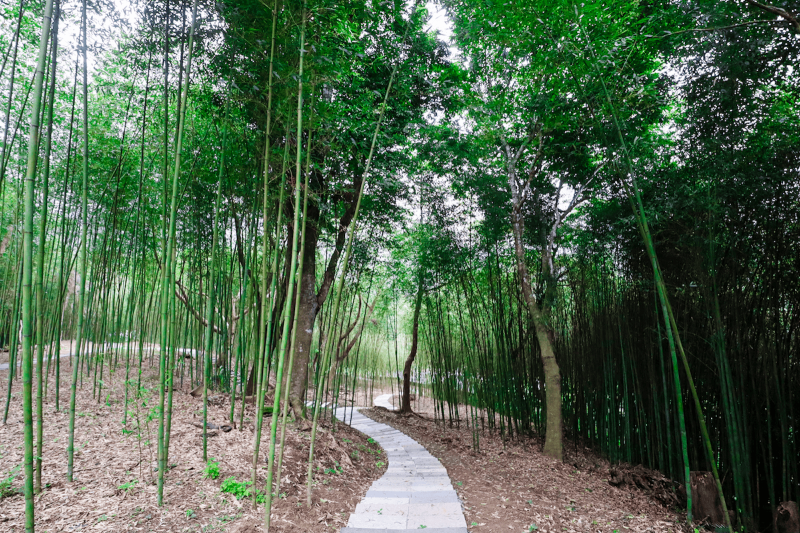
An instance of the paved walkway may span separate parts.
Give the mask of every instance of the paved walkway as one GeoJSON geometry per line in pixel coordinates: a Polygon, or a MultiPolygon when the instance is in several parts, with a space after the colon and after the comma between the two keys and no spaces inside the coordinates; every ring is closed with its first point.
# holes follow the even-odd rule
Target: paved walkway
{"type": "MultiPolygon", "coordinates": [[[[0,366],[0,370],[8,370],[10,367],[10,363],[2,363],[0,366]]],[[[21,350],[17,359],[17,367],[22,367],[21,354],[21,350]]],[[[74,354],[67,353],[63,353],[59,356],[62,358],[69,357],[74,354]]],[[[32,362],[34,367],[36,364],[36,359],[35,356],[32,362]]]]}
{"type": "MultiPolygon", "coordinates": [[[[357,408],[337,408],[336,416],[356,429],[373,438],[381,445],[387,454],[388,468],[385,474],[372,484],[365,497],[350,517],[347,525],[340,533],[395,533],[424,530],[428,533],[468,533],[462,507],[445,469],[437,459],[427,452],[423,446],[401,432],[385,424],[378,423],[361,414],[357,408]]],[[[388,401],[391,395],[384,395],[375,399],[374,405],[392,408],[388,401]]]]}

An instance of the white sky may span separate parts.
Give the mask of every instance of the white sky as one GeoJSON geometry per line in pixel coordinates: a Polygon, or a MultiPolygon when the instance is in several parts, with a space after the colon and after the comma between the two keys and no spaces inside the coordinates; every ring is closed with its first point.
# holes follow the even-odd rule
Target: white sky
{"type": "Polygon", "coordinates": [[[450,51],[452,60],[457,61],[460,57],[458,50],[454,45],[453,40],[453,24],[443,7],[433,2],[426,2],[426,8],[431,16],[431,18],[426,27],[428,31],[433,30],[438,32],[440,39],[448,44],[450,51]]]}

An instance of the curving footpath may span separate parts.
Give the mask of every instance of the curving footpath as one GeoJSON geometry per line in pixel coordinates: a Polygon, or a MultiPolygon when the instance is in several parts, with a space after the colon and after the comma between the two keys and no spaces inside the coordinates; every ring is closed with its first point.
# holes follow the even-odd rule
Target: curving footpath
{"type": "MultiPolygon", "coordinates": [[[[401,432],[385,424],[378,423],[358,412],[358,408],[337,408],[336,417],[377,441],[387,453],[388,469],[383,476],[372,484],[365,497],[358,505],[341,533],[388,533],[424,530],[428,533],[468,533],[461,504],[444,467],[418,443],[401,432]]],[[[375,406],[393,408],[388,401],[391,395],[383,395],[375,399],[375,406]]]]}

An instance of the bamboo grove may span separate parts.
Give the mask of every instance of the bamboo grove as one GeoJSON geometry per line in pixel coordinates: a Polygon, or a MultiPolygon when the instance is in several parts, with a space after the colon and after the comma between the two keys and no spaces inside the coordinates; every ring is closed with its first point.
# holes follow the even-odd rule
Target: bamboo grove
{"type": "Polygon", "coordinates": [[[384,387],[401,396],[401,412],[411,411],[411,389],[434,397],[437,420],[472,427],[476,449],[484,431],[499,431],[505,439],[541,437],[544,453],[562,461],[572,446],[588,445],[610,460],[655,468],[682,486],[688,521],[692,522],[692,471],[712,471],[724,521],[731,530],[757,531],[768,526],[777,505],[800,498],[798,290],[800,227],[798,19],[789,9],[747,0],[720,5],[702,0],[645,3],[481,2],[446,0],[439,7],[453,26],[449,39],[431,29],[430,9],[418,2],[241,1],[169,0],[125,4],[79,0],[18,0],[2,6],[0,96],[4,117],[0,160],[0,346],[9,354],[3,424],[14,401],[23,405],[26,530],[35,530],[34,495],[42,490],[42,438],[51,411],[70,413],[63,475],[69,483],[81,477],[73,461],[81,430],[77,390],[90,390],[95,402],[107,400],[111,375],[124,376],[124,429],[134,422],[131,407],[150,391],[157,397],[155,457],[157,505],[170,502],[170,441],[175,390],[192,390],[203,397],[202,458],[207,461],[208,400],[217,393],[231,398],[229,418],[243,428],[247,409],[254,415],[251,484],[265,493],[264,520],[268,531],[272,499],[279,491],[287,423],[307,424],[311,431],[305,503],[312,504],[314,445],[324,406],[384,387]]]}

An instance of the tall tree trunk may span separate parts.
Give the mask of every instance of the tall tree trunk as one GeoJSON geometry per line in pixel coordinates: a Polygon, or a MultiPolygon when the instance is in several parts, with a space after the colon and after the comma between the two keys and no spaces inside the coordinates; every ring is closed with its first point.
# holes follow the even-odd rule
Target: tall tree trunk
{"type": "MultiPolygon", "coordinates": [[[[530,274],[525,261],[525,253],[523,243],[524,223],[522,209],[525,191],[518,184],[516,164],[526,147],[527,142],[514,154],[512,149],[504,142],[508,160],[507,167],[509,184],[512,194],[512,204],[511,223],[514,240],[517,270],[524,299],[533,320],[543,366],[546,401],[546,423],[545,442],[543,451],[545,455],[561,460],[563,460],[561,390],[561,378],[560,369],[554,351],[546,315],[533,293],[531,285],[530,274]]],[[[540,158],[542,146],[540,130],[538,134],[539,146],[536,161],[540,158]]]]}
{"type": "Polygon", "coordinates": [[[299,288],[300,294],[300,303],[298,309],[296,343],[291,379],[290,405],[295,417],[305,417],[305,407],[304,400],[308,383],[308,375],[310,359],[310,353],[312,348],[314,323],[321,307],[315,288],[316,278],[316,248],[319,235],[318,224],[318,210],[309,205],[309,215],[314,218],[309,219],[305,229],[306,233],[305,244],[303,251],[303,270],[299,288]]]}
{"type": "Polygon", "coordinates": [[[525,261],[524,250],[522,242],[523,225],[520,214],[516,213],[512,217],[512,228],[514,235],[517,269],[521,281],[523,296],[533,319],[544,371],[544,375],[546,399],[546,426],[545,443],[543,451],[545,455],[561,460],[563,459],[562,431],[561,380],[560,369],[554,351],[548,328],[542,311],[532,292],[529,273],[525,261]]]}
{"type": "Polygon", "coordinates": [[[411,413],[410,386],[411,372],[412,366],[417,354],[418,348],[418,340],[419,320],[421,309],[423,290],[423,284],[420,276],[418,288],[415,300],[412,329],[412,342],[410,352],[405,362],[403,372],[403,388],[400,413],[411,413]]]}

